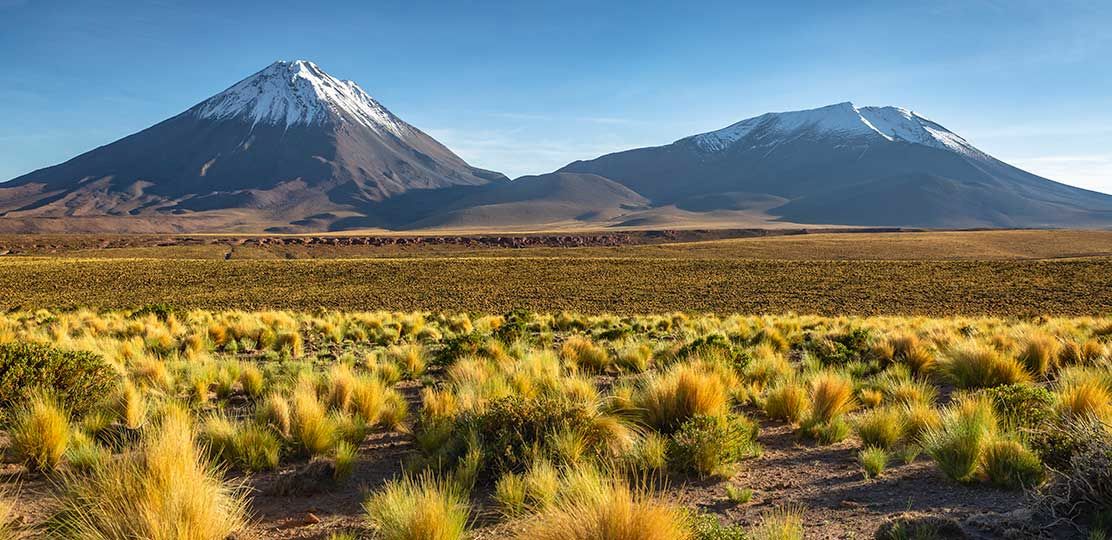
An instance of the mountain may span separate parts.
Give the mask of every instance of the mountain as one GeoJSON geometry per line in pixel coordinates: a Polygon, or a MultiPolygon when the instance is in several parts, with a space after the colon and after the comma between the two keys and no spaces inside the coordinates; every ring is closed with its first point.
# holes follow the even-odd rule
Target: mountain
{"type": "Polygon", "coordinates": [[[504,175],[472,167],[436,140],[391,113],[355,83],[334,78],[309,61],[277,62],[180,114],[144,130],[56,165],[24,175],[0,186],[0,226],[46,230],[295,230],[327,228],[332,221],[353,216],[373,216],[377,204],[406,192],[506,182],[504,175]]]}
{"type": "Polygon", "coordinates": [[[616,181],[651,200],[657,207],[726,211],[747,200],[780,199],[780,203],[762,208],[769,219],[799,223],[890,226],[952,227],[1106,227],[1112,225],[1112,196],[1064,185],[1015,168],[986,154],[941,125],[915,113],[896,107],[856,107],[850,102],[810,110],[764,114],[718,130],[681,139],[669,145],[624,151],[566,165],[560,172],[596,174],[616,181]]]}
{"type": "Polygon", "coordinates": [[[847,102],[811,110],[766,114],[663,146],[629,150],[569,164],[555,173],[509,180],[504,175],[472,167],[434,139],[394,115],[353,82],[337,80],[309,61],[277,62],[182,113],[142,131],[67,161],[0,184],[0,232],[126,231],[131,232],[301,232],[363,228],[414,229],[527,230],[598,227],[782,227],[802,224],[958,228],[987,227],[1112,227],[1112,196],[1076,188],[1033,175],[993,158],[943,126],[904,108],[856,106],[847,102]]]}

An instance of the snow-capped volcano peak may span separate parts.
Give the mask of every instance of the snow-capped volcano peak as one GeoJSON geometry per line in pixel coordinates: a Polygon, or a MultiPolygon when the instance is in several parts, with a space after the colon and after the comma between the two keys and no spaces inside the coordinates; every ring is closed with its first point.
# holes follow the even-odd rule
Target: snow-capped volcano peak
{"type": "Polygon", "coordinates": [[[288,126],[319,124],[334,120],[356,122],[379,132],[387,132],[400,137],[410,134],[413,128],[395,116],[353,82],[334,78],[310,61],[298,60],[292,62],[278,61],[192,108],[190,112],[198,117],[222,120],[236,118],[249,120],[254,124],[262,123],[288,126]]]}
{"type": "Polygon", "coordinates": [[[718,152],[751,135],[763,139],[770,137],[794,136],[807,133],[818,136],[853,137],[880,137],[888,141],[896,141],[923,145],[957,152],[968,155],[982,155],[982,153],[960,137],[934,122],[906,109],[895,107],[857,107],[848,101],[815,109],[765,114],[739,122],[722,129],[694,136],[690,138],[698,147],[707,152],[718,152]]]}

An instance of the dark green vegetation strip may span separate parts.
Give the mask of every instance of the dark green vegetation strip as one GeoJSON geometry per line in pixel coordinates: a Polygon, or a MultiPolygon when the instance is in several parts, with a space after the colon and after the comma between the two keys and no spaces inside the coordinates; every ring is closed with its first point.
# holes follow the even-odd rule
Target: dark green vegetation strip
{"type": "Polygon", "coordinates": [[[238,261],[132,259],[99,260],[39,259],[0,259],[0,308],[69,307],[122,308],[166,301],[177,306],[216,309],[308,309],[319,307],[355,310],[444,310],[502,312],[517,307],[546,311],[569,309],[590,312],[643,313],[675,310],[752,313],[788,311],[829,315],[903,314],[1025,316],[1039,314],[1072,315],[1105,315],[1112,312],[1112,259],[1030,261],[794,261],[643,259],[500,259],[432,258],[401,260],[248,260],[238,261]]]}

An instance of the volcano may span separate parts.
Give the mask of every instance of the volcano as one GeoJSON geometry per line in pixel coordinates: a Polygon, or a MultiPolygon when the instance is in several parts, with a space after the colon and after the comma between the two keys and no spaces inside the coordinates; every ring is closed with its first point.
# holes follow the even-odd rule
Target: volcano
{"type": "Polygon", "coordinates": [[[300,60],[291,62],[279,61],[180,114],[144,130],[56,165],[30,173],[0,185],[0,222],[5,230],[110,231],[295,231],[327,229],[336,220],[357,217],[365,223],[376,224],[375,207],[384,201],[410,191],[507,182],[506,176],[471,166],[438,141],[394,115],[355,83],[333,77],[311,62],[300,60]]]}

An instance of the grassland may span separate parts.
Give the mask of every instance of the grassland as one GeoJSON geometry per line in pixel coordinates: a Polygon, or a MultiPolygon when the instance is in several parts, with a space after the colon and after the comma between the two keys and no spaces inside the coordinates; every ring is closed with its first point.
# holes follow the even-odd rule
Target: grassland
{"type": "Polygon", "coordinates": [[[26,256],[81,258],[238,259],[324,259],[463,257],[506,258],[533,257],[558,258],[639,258],[781,260],[1007,260],[1112,257],[1112,231],[1078,230],[995,230],[975,231],[837,232],[734,230],[711,230],[703,231],[606,231],[537,235],[345,236],[337,233],[323,236],[147,235],[0,235],[0,252],[26,256]],[[509,249],[514,240],[539,238],[559,245],[546,247],[526,244],[509,249]]]}
{"type": "Polygon", "coordinates": [[[667,242],[655,236],[558,237],[559,242],[634,242],[628,245],[573,247],[490,247],[490,243],[511,245],[515,237],[485,238],[476,246],[457,244],[467,238],[423,238],[419,244],[334,244],[345,237],[154,237],[100,236],[2,237],[0,241],[18,254],[0,257],[0,308],[88,307],[121,309],[163,302],[185,307],[216,309],[253,309],[444,310],[499,313],[515,308],[632,314],[679,310],[703,312],[794,313],[833,315],[1095,315],[1112,313],[1112,231],[975,231],[967,232],[832,233],[667,242]]]}
{"type": "Polygon", "coordinates": [[[121,539],[329,538],[442,539],[680,540],[842,538],[951,538],[956,529],[991,537],[1095,538],[1108,532],[1107,458],[1112,455],[1112,319],[1099,317],[1012,319],[993,317],[914,318],[660,314],[632,317],[515,311],[504,315],[410,312],[187,310],[150,306],[139,311],[14,311],[0,316],[0,531],[8,538],[39,537],[121,539]]]}
{"type": "Polygon", "coordinates": [[[51,307],[130,308],[155,303],[214,309],[275,309],[438,310],[502,313],[516,307],[538,310],[576,310],[586,312],[645,313],[678,310],[706,312],[778,313],[789,312],[832,315],[904,314],[909,315],[1094,315],[1112,312],[1112,259],[976,261],[793,261],[726,259],[583,258],[450,258],[334,260],[216,260],[12,258],[0,259],[0,306],[6,309],[51,307]]]}

